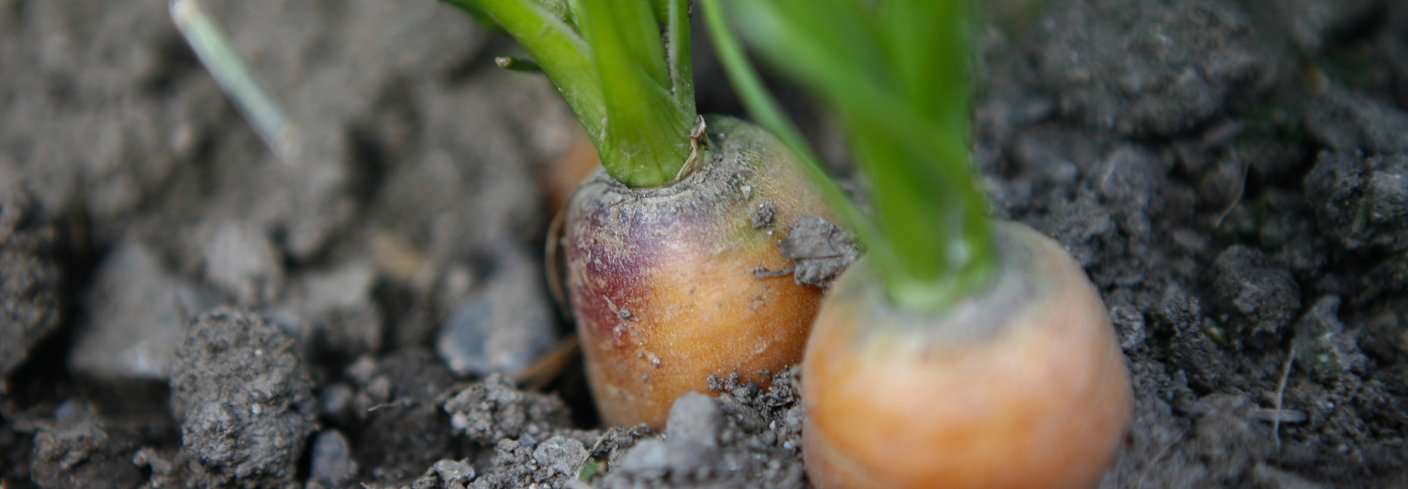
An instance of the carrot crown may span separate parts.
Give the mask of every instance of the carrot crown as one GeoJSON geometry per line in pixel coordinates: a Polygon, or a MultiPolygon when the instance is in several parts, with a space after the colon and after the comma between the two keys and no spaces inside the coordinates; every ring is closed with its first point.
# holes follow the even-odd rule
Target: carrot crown
{"type": "Polygon", "coordinates": [[[873,217],[866,218],[829,180],[813,152],[762,85],[725,23],[720,0],[702,1],[722,62],[753,116],[796,152],[832,204],[860,238],[886,287],[890,299],[901,307],[922,310],[941,309],[987,285],[998,265],[984,197],[972,165],[970,68],[972,63],[973,6],[969,0],[745,0],[729,2],[730,16],[745,40],[783,73],[814,95],[841,120],[860,171],[872,187],[873,217]]]}
{"type": "Polygon", "coordinates": [[[690,135],[696,116],[690,48],[688,0],[447,0],[451,4],[498,25],[522,45],[561,92],[596,147],[606,170],[615,179],[631,187],[654,187],[674,182],[690,153],[690,135]]]}

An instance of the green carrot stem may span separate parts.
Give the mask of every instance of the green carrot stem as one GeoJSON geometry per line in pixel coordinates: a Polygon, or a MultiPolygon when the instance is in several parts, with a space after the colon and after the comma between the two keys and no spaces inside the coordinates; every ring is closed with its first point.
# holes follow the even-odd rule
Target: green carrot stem
{"type": "Polygon", "coordinates": [[[295,126],[272,95],[268,93],[231,44],[226,36],[197,0],[172,0],[169,5],[170,14],[179,31],[224,92],[229,96],[267,146],[283,161],[295,161],[298,155],[294,154],[297,140],[295,126]]]}
{"type": "Polygon", "coordinates": [[[593,140],[599,137],[605,122],[604,102],[596,81],[595,69],[589,56],[590,48],[562,18],[535,2],[504,0],[446,0],[447,2],[473,14],[486,15],[511,35],[531,53],[559,90],[593,140]]]}
{"type": "Polygon", "coordinates": [[[599,148],[608,171],[619,181],[633,187],[659,186],[673,181],[689,154],[689,134],[695,114],[678,105],[672,90],[673,78],[655,17],[648,5],[637,1],[603,0],[579,0],[581,13],[577,20],[583,35],[591,45],[609,120],[599,148]]]}
{"type": "Polygon", "coordinates": [[[653,187],[673,183],[690,152],[689,136],[696,114],[688,39],[687,0],[581,0],[569,2],[561,0],[446,0],[467,11],[490,18],[522,44],[563,95],[595,145],[609,175],[631,187],[653,187]]]}
{"type": "MultiPolygon", "coordinates": [[[[807,143],[799,131],[785,115],[775,100],[769,95],[760,78],[747,61],[746,56],[727,26],[720,6],[716,0],[703,0],[702,4],[708,29],[716,47],[716,52],[725,68],[728,76],[756,122],[774,134],[797,155],[806,175],[819,190],[826,201],[842,218],[865,244],[876,242],[880,239],[879,232],[849,199],[821,165],[820,159],[807,143]]],[[[888,249],[870,251],[876,261],[884,263],[894,262],[894,256],[888,254],[888,249]]]]}
{"type": "MultiPolygon", "coordinates": [[[[942,309],[985,286],[998,265],[985,202],[973,168],[970,148],[971,112],[968,72],[971,30],[969,5],[966,0],[778,0],[767,2],[740,1],[732,4],[742,32],[763,55],[817,96],[838,115],[846,130],[862,174],[872,185],[873,223],[853,212],[841,212],[868,250],[893,302],[902,307],[925,310],[942,309]]],[[[722,23],[717,0],[704,0],[705,10],[726,66],[755,117],[778,134],[780,113],[746,67],[746,61],[722,23]]],[[[823,172],[810,151],[799,151],[813,174],[823,172]]]]}
{"type": "Polygon", "coordinates": [[[671,70],[671,81],[677,105],[688,114],[691,125],[697,113],[691,51],[692,42],[690,28],[690,0],[655,0],[666,2],[666,46],[668,53],[667,63],[671,70]]]}
{"type": "Polygon", "coordinates": [[[542,68],[534,61],[530,59],[507,56],[499,56],[495,58],[495,63],[498,67],[506,70],[533,73],[543,73],[542,68]]]}

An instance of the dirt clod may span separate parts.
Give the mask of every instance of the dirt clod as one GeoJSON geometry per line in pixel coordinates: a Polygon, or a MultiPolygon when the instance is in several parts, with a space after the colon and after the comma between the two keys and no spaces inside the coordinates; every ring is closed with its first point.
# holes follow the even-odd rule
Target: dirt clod
{"type": "Polygon", "coordinates": [[[574,478],[588,457],[588,451],[581,441],[565,436],[554,436],[537,445],[533,452],[533,460],[541,467],[552,472],[559,477],[574,478]]]}
{"type": "Polygon", "coordinates": [[[759,203],[751,219],[751,224],[754,229],[765,229],[770,227],[775,223],[776,217],[776,207],[771,203],[765,203],[759,203]]]}
{"type": "Polygon", "coordinates": [[[108,487],[134,487],[144,480],[132,458],[138,447],[137,440],[130,434],[109,429],[90,408],[66,405],[60,411],[82,411],[65,416],[72,419],[58,419],[51,425],[40,429],[36,435],[31,469],[33,481],[43,487],[84,487],[95,481],[103,481],[108,487]]]}
{"type": "Polygon", "coordinates": [[[444,412],[449,413],[454,431],[481,445],[492,446],[495,441],[503,439],[517,439],[525,436],[542,437],[556,427],[568,426],[568,411],[559,398],[517,390],[507,378],[500,374],[492,374],[480,382],[472,384],[451,395],[443,404],[444,412]]]}
{"type": "Polygon", "coordinates": [[[1306,193],[1312,200],[1314,210],[1320,224],[1332,234],[1343,247],[1350,249],[1372,247],[1392,252],[1408,251],[1408,155],[1366,156],[1356,151],[1352,153],[1336,152],[1323,152],[1305,179],[1306,193]]]}
{"type": "Polygon", "coordinates": [[[61,313],[58,293],[61,279],[60,269],[54,258],[55,232],[52,225],[47,223],[30,195],[0,186],[0,226],[0,380],[26,359],[32,347],[57,328],[61,319],[61,313]]]}
{"type": "Polygon", "coordinates": [[[1295,347],[1297,364],[1308,370],[1318,382],[1335,382],[1342,376],[1352,370],[1359,370],[1364,367],[1366,359],[1359,351],[1355,335],[1345,332],[1345,327],[1337,317],[1341,300],[1337,297],[1327,296],[1316,301],[1296,323],[1293,343],[1295,347]]]}
{"type": "Polygon", "coordinates": [[[1294,319],[1301,307],[1300,288],[1289,272],[1272,264],[1264,254],[1252,248],[1238,245],[1231,247],[1219,254],[1213,265],[1215,273],[1213,291],[1222,309],[1228,316],[1226,324],[1249,335],[1275,336],[1294,319]]]}
{"type": "Polygon", "coordinates": [[[1058,96],[1062,111],[1077,116],[1093,126],[1126,134],[1170,134],[1189,129],[1213,116],[1230,97],[1263,84],[1277,61],[1258,47],[1256,30],[1235,3],[1205,0],[1191,1],[1153,0],[1134,2],[1115,0],[1079,0],[1054,4],[1039,23],[1037,63],[1041,78],[1058,96]]]}
{"type": "Polygon", "coordinates": [[[673,405],[664,437],[641,440],[610,466],[600,485],[607,488],[671,487],[769,487],[796,488],[805,487],[799,450],[800,442],[801,408],[796,389],[797,376],[793,368],[773,377],[772,387],[768,390],[734,376],[728,379],[713,379],[710,386],[721,394],[714,398],[695,393],[683,396],[673,405]]]}
{"type": "Polygon", "coordinates": [[[848,231],[818,216],[802,216],[791,228],[779,247],[783,255],[794,262],[793,276],[796,284],[820,287],[826,287],[860,257],[860,250],[854,238],[848,231]]]}
{"type": "Polygon", "coordinates": [[[1362,151],[1374,154],[1408,153],[1408,140],[1400,136],[1408,129],[1408,113],[1395,109],[1376,100],[1362,95],[1335,89],[1315,98],[1306,112],[1306,127],[1308,134],[1330,149],[1345,152],[1362,151]]]}
{"type": "Polygon", "coordinates": [[[380,357],[364,356],[347,367],[346,375],[357,385],[352,400],[352,414],[359,436],[355,439],[353,448],[359,467],[366,467],[364,474],[377,481],[394,482],[414,477],[436,460],[450,456],[460,456],[451,432],[449,418],[440,410],[439,399],[453,382],[452,373],[432,354],[424,348],[405,348],[380,357]]]}
{"type": "Polygon", "coordinates": [[[254,314],[237,309],[221,308],[201,315],[189,329],[176,353],[170,382],[173,408],[181,427],[183,442],[181,454],[187,462],[191,477],[205,484],[250,487],[290,485],[296,481],[296,466],[308,435],[313,432],[316,409],[310,382],[293,339],[277,327],[254,314]]]}

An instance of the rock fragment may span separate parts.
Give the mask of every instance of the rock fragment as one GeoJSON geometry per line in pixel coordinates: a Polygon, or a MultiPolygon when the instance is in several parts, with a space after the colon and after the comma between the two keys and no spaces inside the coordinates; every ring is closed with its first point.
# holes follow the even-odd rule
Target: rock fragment
{"type": "Polygon", "coordinates": [[[308,483],[308,488],[319,488],[334,489],[347,487],[356,479],[358,467],[352,456],[352,451],[346,437],[340,432],[336,430],[328,430],[318,434],[313,443],[311,454],[310,475],[308,483]]]}
{"type": "Polygon", "coordinates": [[[100,378],[151,380],[165,380],[191,317],[219,304],[219,297],[213,292],[173,274],[149,245],[132,238],[120,242],[103,259],[96,274],[95,284],[84,299],[89,312],[83,324],[79,326],[75,345],[68,356],[69,367],[78,372],[100,378]]]}
{"type": "Polygon", "coordinates": [[[438,354],[456,374],[481,376],[496,371],[516,376],[552,348],[559,336],[554,329],[552,308],[547,297],[541,269],[518,249],[507,249],[489,256],[483,286],[470,294],[441,329],[436,345],[438,354]]]}

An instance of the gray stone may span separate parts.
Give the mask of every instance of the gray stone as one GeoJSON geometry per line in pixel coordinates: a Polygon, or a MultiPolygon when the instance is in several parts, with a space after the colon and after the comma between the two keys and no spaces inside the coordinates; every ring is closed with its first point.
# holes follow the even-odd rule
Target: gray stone
{"type": "Polygon", "coordinates": [[[77,372],[95,377],[161,380],[166,379],[174,354],[191,317],[218,304],[218,298],[215,293],[169,272],[152,250],[142,243],[129,239],[117,244],[99,266],[94,284],[84,301],[90,313],[78,329],[74,346],[68,358],[69,366],[77,372]]]}
{"type": "Polygon", "coordinates": [[[627,472],[642,478],[659,477],[667,472],[670,467],[672,458],[664,442],[657,439],[647,439],[639,442],[622,456],[619,465],[620,470],[627,472]]]}
{"type": "Polygon", "coordinates": [[[444,460],[440,460],[433,465],[432,469],[439,478],[442,484],[465,484],[474,480],[477,475],[473,467],[464,461],[444,460]]]}
{"type": "Polygon", "coordinates": [[[330,489],[347,487],[356,479],[358,467],[352,456],[352,452],[347,439],[342,433],[336,430],[327,430],[319,433],[315,439],[312,448],[311,455],[309,487],[320,487],[330,489]]]}
{"type": "Polygon", "coordinates": [[[713,398],[698,392],[688,392],[677,399],[671,409],[668,417],[666,435],[668,442],[673,446],[679,446],[696,444],[703,448],[712,449],[718,447],[718,436],[722,429],[724,421],[722,412],[713,398]]]}
{"type": "Polygon", "coordinates": [[[456,374],[481,376],[494,371],[514,376],[529,366],[555,345],[558,336],[553,327],[552,309],[546,294],[542,270],[516,248],[507,248],[491,255],[482,288],[474,290],[443,327],[436,343],[437,353],[456,374]]]}
{"type": "Polygon", "coordinates": [[[241,304],[248,305],[262,305],[274,299],[282,290],[284,274],[275,246],[261,228],[250,223],[230,220],[208,224],[196,233],[196,240],[200,243],[204,277],[206,281],[219,287],[241,304]]]}

